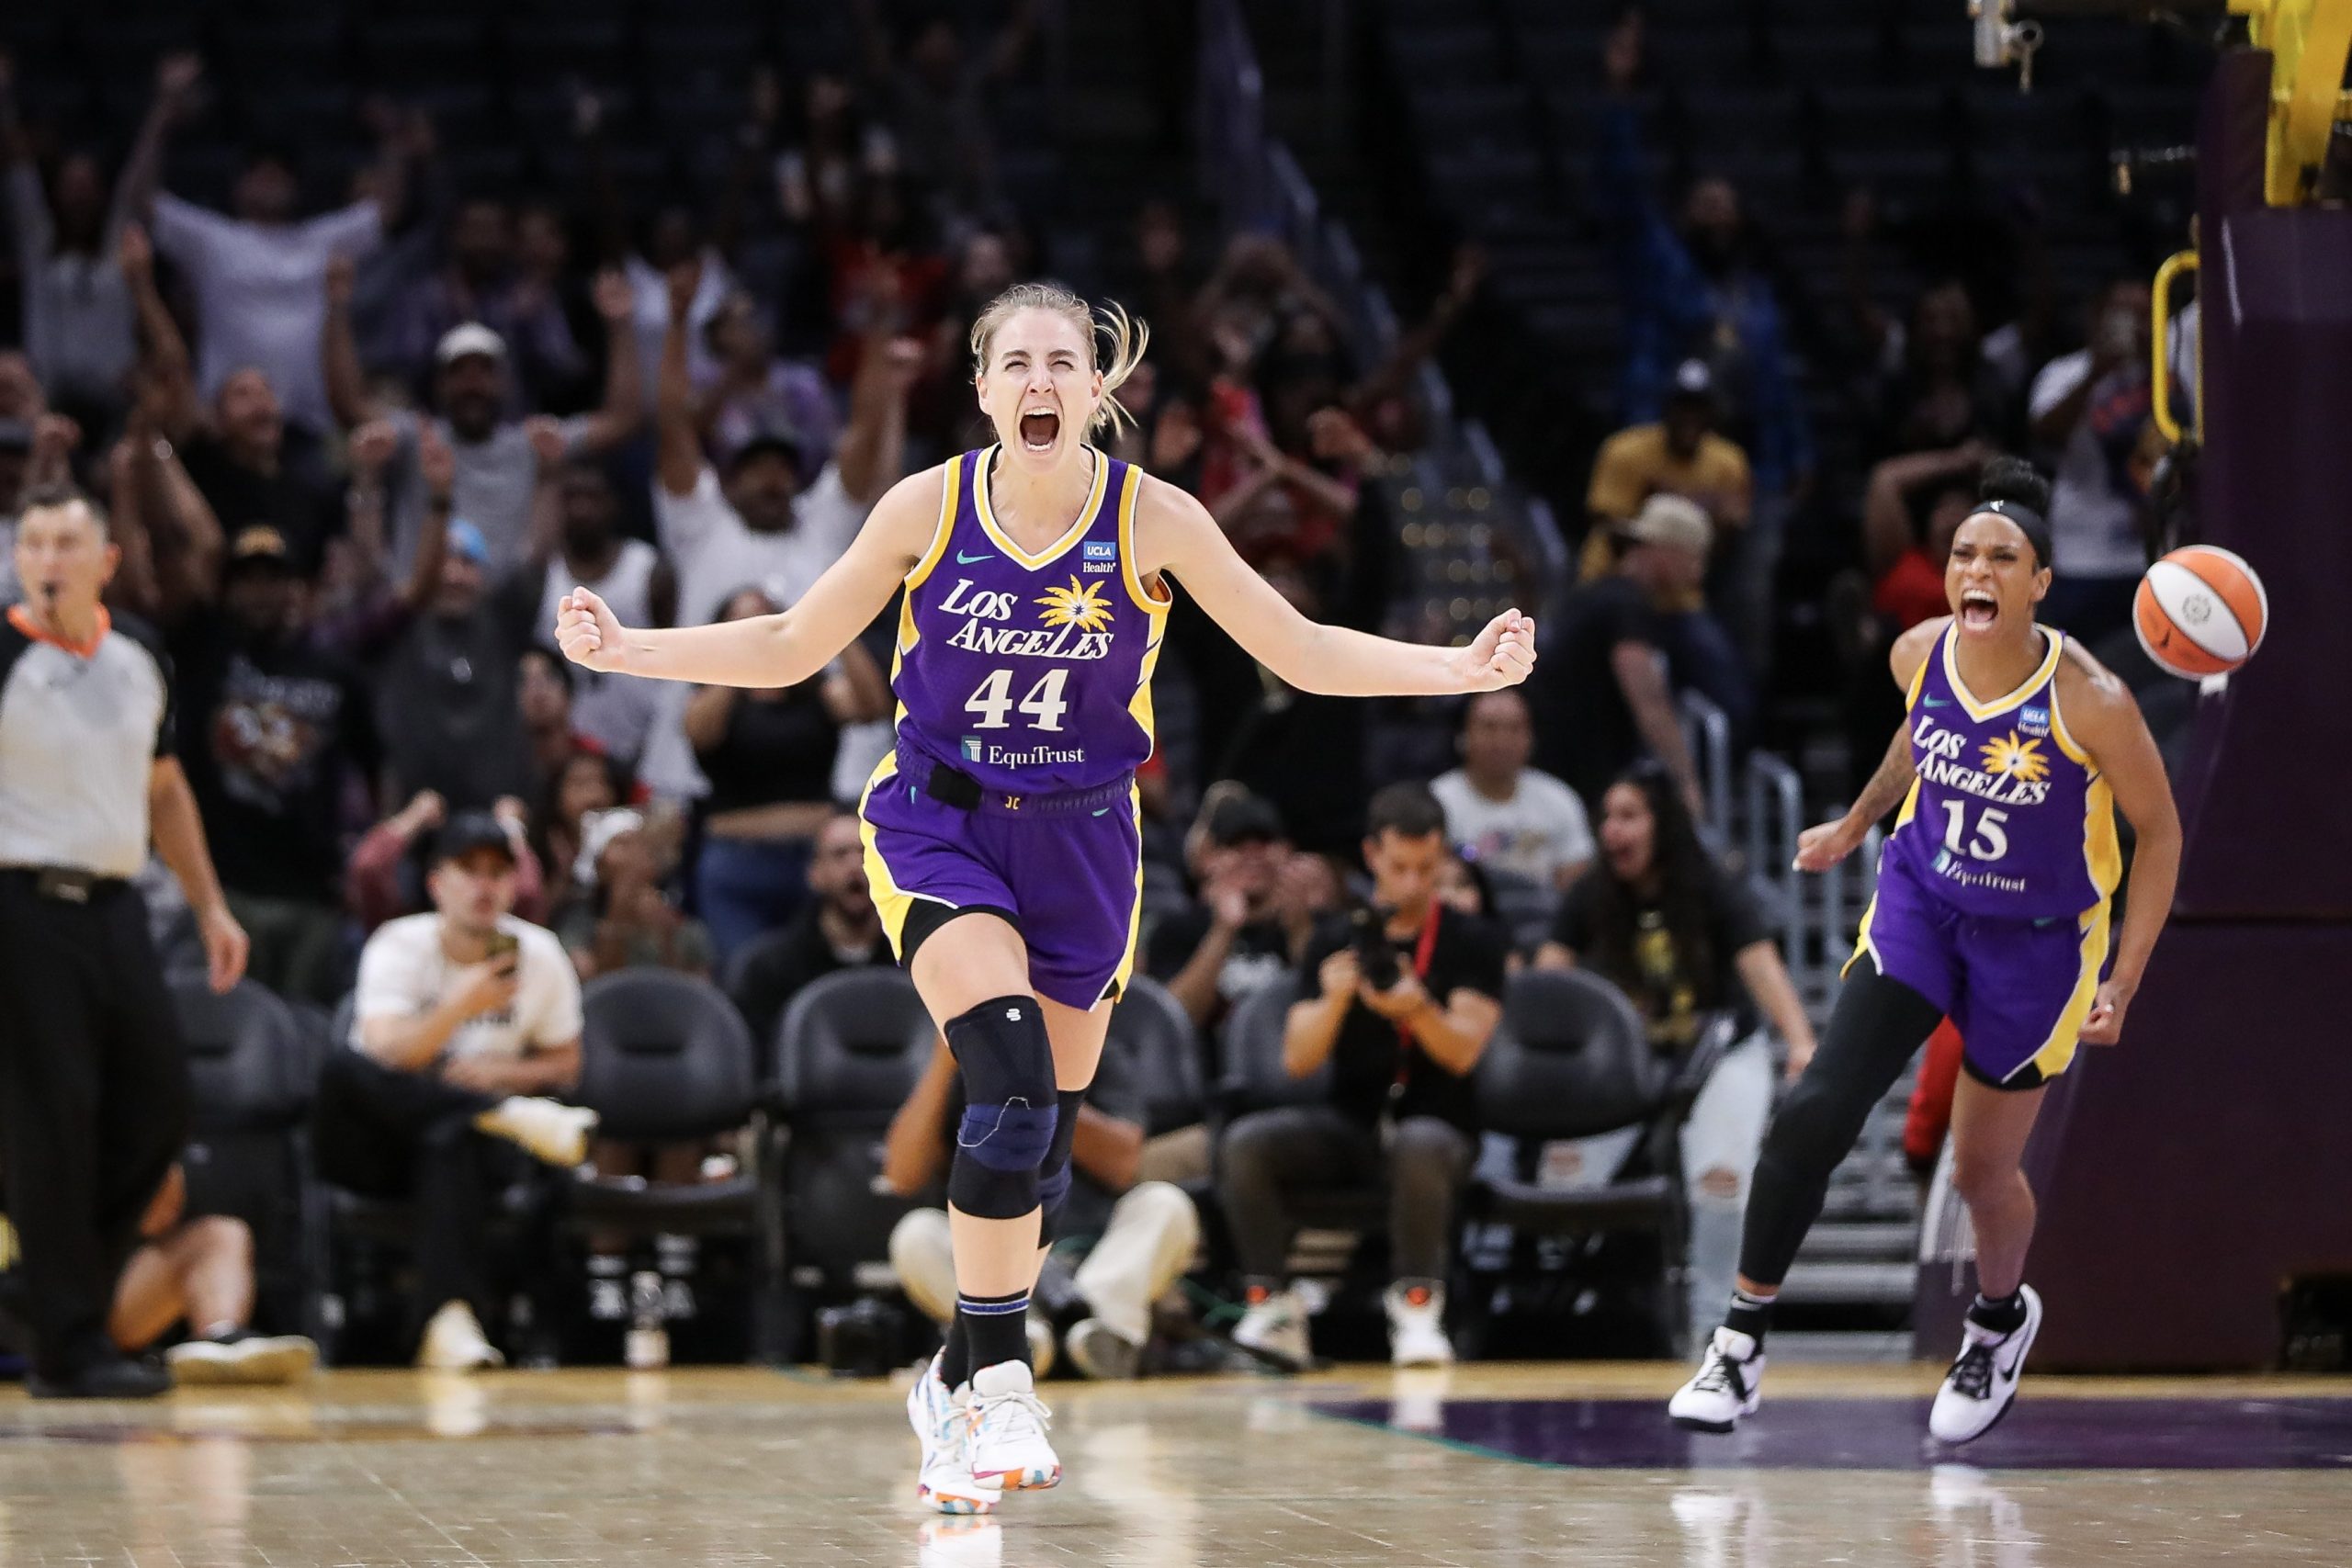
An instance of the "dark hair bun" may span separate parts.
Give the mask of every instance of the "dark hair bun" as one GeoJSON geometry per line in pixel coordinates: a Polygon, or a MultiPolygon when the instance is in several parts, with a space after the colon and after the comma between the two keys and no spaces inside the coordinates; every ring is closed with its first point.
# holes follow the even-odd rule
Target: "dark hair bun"
{"type": "Polygon", "coordinates": [[[2025,459],[2007,456],[1993,458],[1984,466],[1979,481],[1979,499],[1984,502],[2005,502],[2029,508],[2046,516],[2051,506],[2052,490],[2050,483],[2025,459]]]}

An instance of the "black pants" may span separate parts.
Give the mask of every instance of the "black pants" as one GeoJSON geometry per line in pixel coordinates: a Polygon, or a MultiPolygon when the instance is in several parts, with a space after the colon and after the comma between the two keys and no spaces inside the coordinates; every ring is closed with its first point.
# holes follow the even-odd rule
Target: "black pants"
{"type": "Polygon", "coordinates": [[[189,1128],[188,1077],[175,1010],[149,936],[144,902],[126,883],[101,884],[83,904],[40,897],[31,874],[0,870],[0,1157],[10,1218],[21,1242],[37,1370],[62,1377],[112,1353],[104,1328],[119,1269],[136,1245],[138,1222],[183,1147],[189,1128]]]}
{"type": "Polygon", "coordinates": [[[1326,1105],[1266,1110],[1239,1118],[1227,1131],[1222,1146],[1219,1194],[1244,1274],[1258,1280],[1280,1277],[1298,1225],[1288,1199],[1301,1190],[1382,1184],[1389,1192],[1392,1273],[1395,1278],[1442,1280],[1449,1272],[1453,1214],[1476,1152],[1469,1135],[1435,1117],[1408,1117],[1397,1122],[1385,1156],[1378,1131],[1326,1105]]]}
{"type": "Polygon", "coordinates": [[[450,1301],[464,1301],[480,1312],[487,1305],[483,1280],[490,1208],[531,1164],[519,1149],[473,1128],[475,1118],[499,1102],[495,1098],[447,1084],[429,1069],[412,1072],[390,1069],[353,1047],[330,1051],[313,1111],[313,1139],[319,1173],[332,1184],[378,1201],[412,1201],[415,1211],[416,1306],[419,1323],[450,1301]]]}

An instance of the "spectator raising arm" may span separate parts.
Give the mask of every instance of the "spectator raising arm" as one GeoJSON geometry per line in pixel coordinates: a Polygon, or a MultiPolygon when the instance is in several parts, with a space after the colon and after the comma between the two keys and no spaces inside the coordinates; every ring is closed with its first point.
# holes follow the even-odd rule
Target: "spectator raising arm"
{"type": "Polygon", "coordinates": [[[867,338],[853,389],[850,419],[841,441],[837,461],[839,478],[845,492],[862,506],[873,504],[903,473],[909,392],[923,364],[923,349],[920,341],[876,333],[867,338]]]}
{"type": "Polygon", "coordinates": [[[205,412],[197,391],[192,362],[184,337],[154,282],[153,244],[145,231],[135,222],[124,224],[118,242],[118,258],[137,313],[141,375],[153,383],[154,414],[159,433],[175,443],[184,441],[205,423],[205,412]]]}
{"type": "MultiPolygon", "coordinates": [[[[706,464],[695,422],[695,401],[688,366],[688,316],[701,281],[700,261],[687,261],[672,267],[668,274],[668,320],[656,381],[656,479],[663,492],[683,500],[695,492],[706,464]]],[[[673,551],[690,547],[698,540],[664,538],[664,547],[673,551]]]]}
{"type": "Polygon", "coordinates": [[[148,114],[118,179],[117,211],[128,218],[142,223],[149,222],[168,135],[191,108],[203,71],[201,57],[190,51],[164,56],[157,64],[154,96],[148,114]]]}
{"type": "Polygon", "coordinates": [[[325,271],[326,310],[321,340],[322,367],[328,403],[338,423],[349,431],[377,417],[368,394],[351,312],[357,270],[352,258],[340,255],[330,262],[325,271]]]}
{"type": "Polygon", "coordinates": [[[601,407],[589,415],[580,435],[580,445],[590,451],[602,451],[623,444],[637,432],[643,420],[643,389],[638,336],[633,324],[634,297],[625,274],[609,266],[596,274],[592,298],[605,329],[607,355],[605,397],[601,407]]]}

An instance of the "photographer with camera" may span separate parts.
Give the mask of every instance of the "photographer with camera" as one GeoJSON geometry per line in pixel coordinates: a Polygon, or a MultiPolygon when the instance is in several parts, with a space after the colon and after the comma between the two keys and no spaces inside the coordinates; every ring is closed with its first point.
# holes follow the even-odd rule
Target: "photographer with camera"
{"type": "Polygon", "coordinates": [[[1300,969],[1301,999],[1289,1010],[1283,1039],[1284,1067],[1297,1079],[1331,1068],[1326,1103],[1259,1111],[1238,1120],[1225,1135],[1219,1194],[1247,1280],[1248,1307],[1235,1341],[1264,1358],[1298,1366],[1310,1360],[1305,1305],[1280,1277],[1297,1224],[1286,1200],[1297,1189],[1377,1182],[1388,1189],[1393,1282],[1385,1297],[1394,1361],[1400,1366],[1448,1364],[1453,1354],[1442,1324],[1454,1204],[1476,1155],[1475,1101],[1468,1078],[1501,1019],[1507,943],[1487,923],[1442,906],[1437,894],[1447,852],[1443,808],[1424,784],[1401,783],[1384,789],[1369,803],[1363,855],[1374,884],[1373,907],[1325,922],[1307,947],[1300,969]]]}

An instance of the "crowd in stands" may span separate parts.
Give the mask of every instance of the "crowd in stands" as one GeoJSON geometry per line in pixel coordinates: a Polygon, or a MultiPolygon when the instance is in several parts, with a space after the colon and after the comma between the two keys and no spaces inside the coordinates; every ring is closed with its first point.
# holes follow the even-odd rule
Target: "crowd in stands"
{"type": "MultiPolygon", "coordinates": [[[[864,58],[800,79],[752,61],[737,162],[718,208],[624,206],[595,92],[568,94],[571,177],[464,185],[424,108],[371,105],[372,152],[319,213],[288,153],[252,147],[216,209],[164,179],[175,137],[203,112],[208,61],[165,57],[136,138],[118,163],[21,114],[0,60],[13,282],[1,295],[0,536],[31,486],[73,477],[103,503],[123,558],[108,602],[161,627],[180,670],[182,752],[259,986],[346,1021],[318,1086],[313,1144],[322,1179],[419,1209],[411,1346],[428,1366],[492,1365],[490,1197],[537,1165],[628,1164],[561,1104],[579,1075],[583,980],[650,967],[721,984],[763,1043],[816,979],[890,960],[865,881],[854,801],[888,742],[890,615],[818,679],[790,691],[701,690],[586,671],[548,647],[558,596],[584,583],[628,623],[689,625],[770,613],[803,594],[898,477],[988,439],[966,390],[968,323],[993,293],[1045,265],[1035,221],[1002,197],[989,97],[1035,52],[1035,6],[1014,3],[978,37],[939,22],[894,29],[866,4],[864,58]],[[785,275],[745,265],[752,232],[791,240],[785,275]]],[[[1473,1079],[1521,968],[1577,966],[1624,991],[1660,1054],[1689,1056],[1710,1019],[1734,1025],[1691,1101],[1684,1144],[1694,1303],[1722,1300],[1775,1077],[1803,1065],[1813,1040],[1764,917],[1700,840],[1705,807],[1675,700],[1697,689],[1754,732],[1774,560],[1815,473],[1780,288],[1749,251],[1737,190],[1706,178],[1670,211],[1651,186],[1630,87],[1642,69],[1637,28],[1614,40],[1595,173],[1625,288],[1624,428],[1596,457],[1587,535],[1534,685],[1459,705],[1458,767],[1374,793],[1369,705],[1286,690],[1179,599],[1163,679],[1190,686],[1195,730],[1144,773],[1148,908],[1139,965],[1190,1021],[1199,1083],[1231,1082],[1234,1015],[1276,991],[1290,1103],[1148,1113],[1134,1065],[1106,1064],[1080,1122],[1074,1232],[1096,1238],[1068,1280],[1059,1349],[1090,1375],[1131,1376],[1206,1232],[1242,1310],[1236,1339],[1261,1360],[1305,1362],[1306,1309],[1288,1273],[1304,1189],[1351,1182],[1378,1190],[1396,1358],[1439,1362],[1462,1196],[1484,1156],[1473,1079]]],[[[1196,492],[1254,566],[1310,615],[1377,627],[1396,596],[1397,528],[1376,477],[1425,434],[1411,374],[1482,287],[1475,250],[1392,355],[1368,367],[1339,309],[1277,239],[1211,233],[1175,193],[1146,196],[1091,285],[1153,326],[1114,452],[1196,492]]],[[[1982,331],[1965,288],[1939,280],[1898,322],[1853,298],[1871,456],[1854,641],[1872,648],[1941,607],[1940,554],[1985,453],[2026,440],[2053,458],[2064,623],[2089,634],[2120,623],[2146,502],[2146,291],[2120,282],[2094,307],[2083,350],[2040,364],[2036,333],[1982,331]]],[[[241,1230],[176,1218],[168,1194],[125,1290],[123,1342],[148,1344],[175,1314],[196,1342],[242,1344],[241,1230]]],[[[935,1194],[956,1085],[943,1049],[880,1141],[876,1180],[908,1201],[935,1194]]],[[[876,1245],[919,1310],[942,1320],[953,1298],[943,1215],[919,1207],[876,1245]]],[[[191,954],[157,882],[167,960],[191,954]]],[[[274,1340],[245,1359],[277,1375],[300,1360],[274,1340]]],[[[1861,211],[1850,230],[1859,278],[1872,235],[1861,211]]]]}

